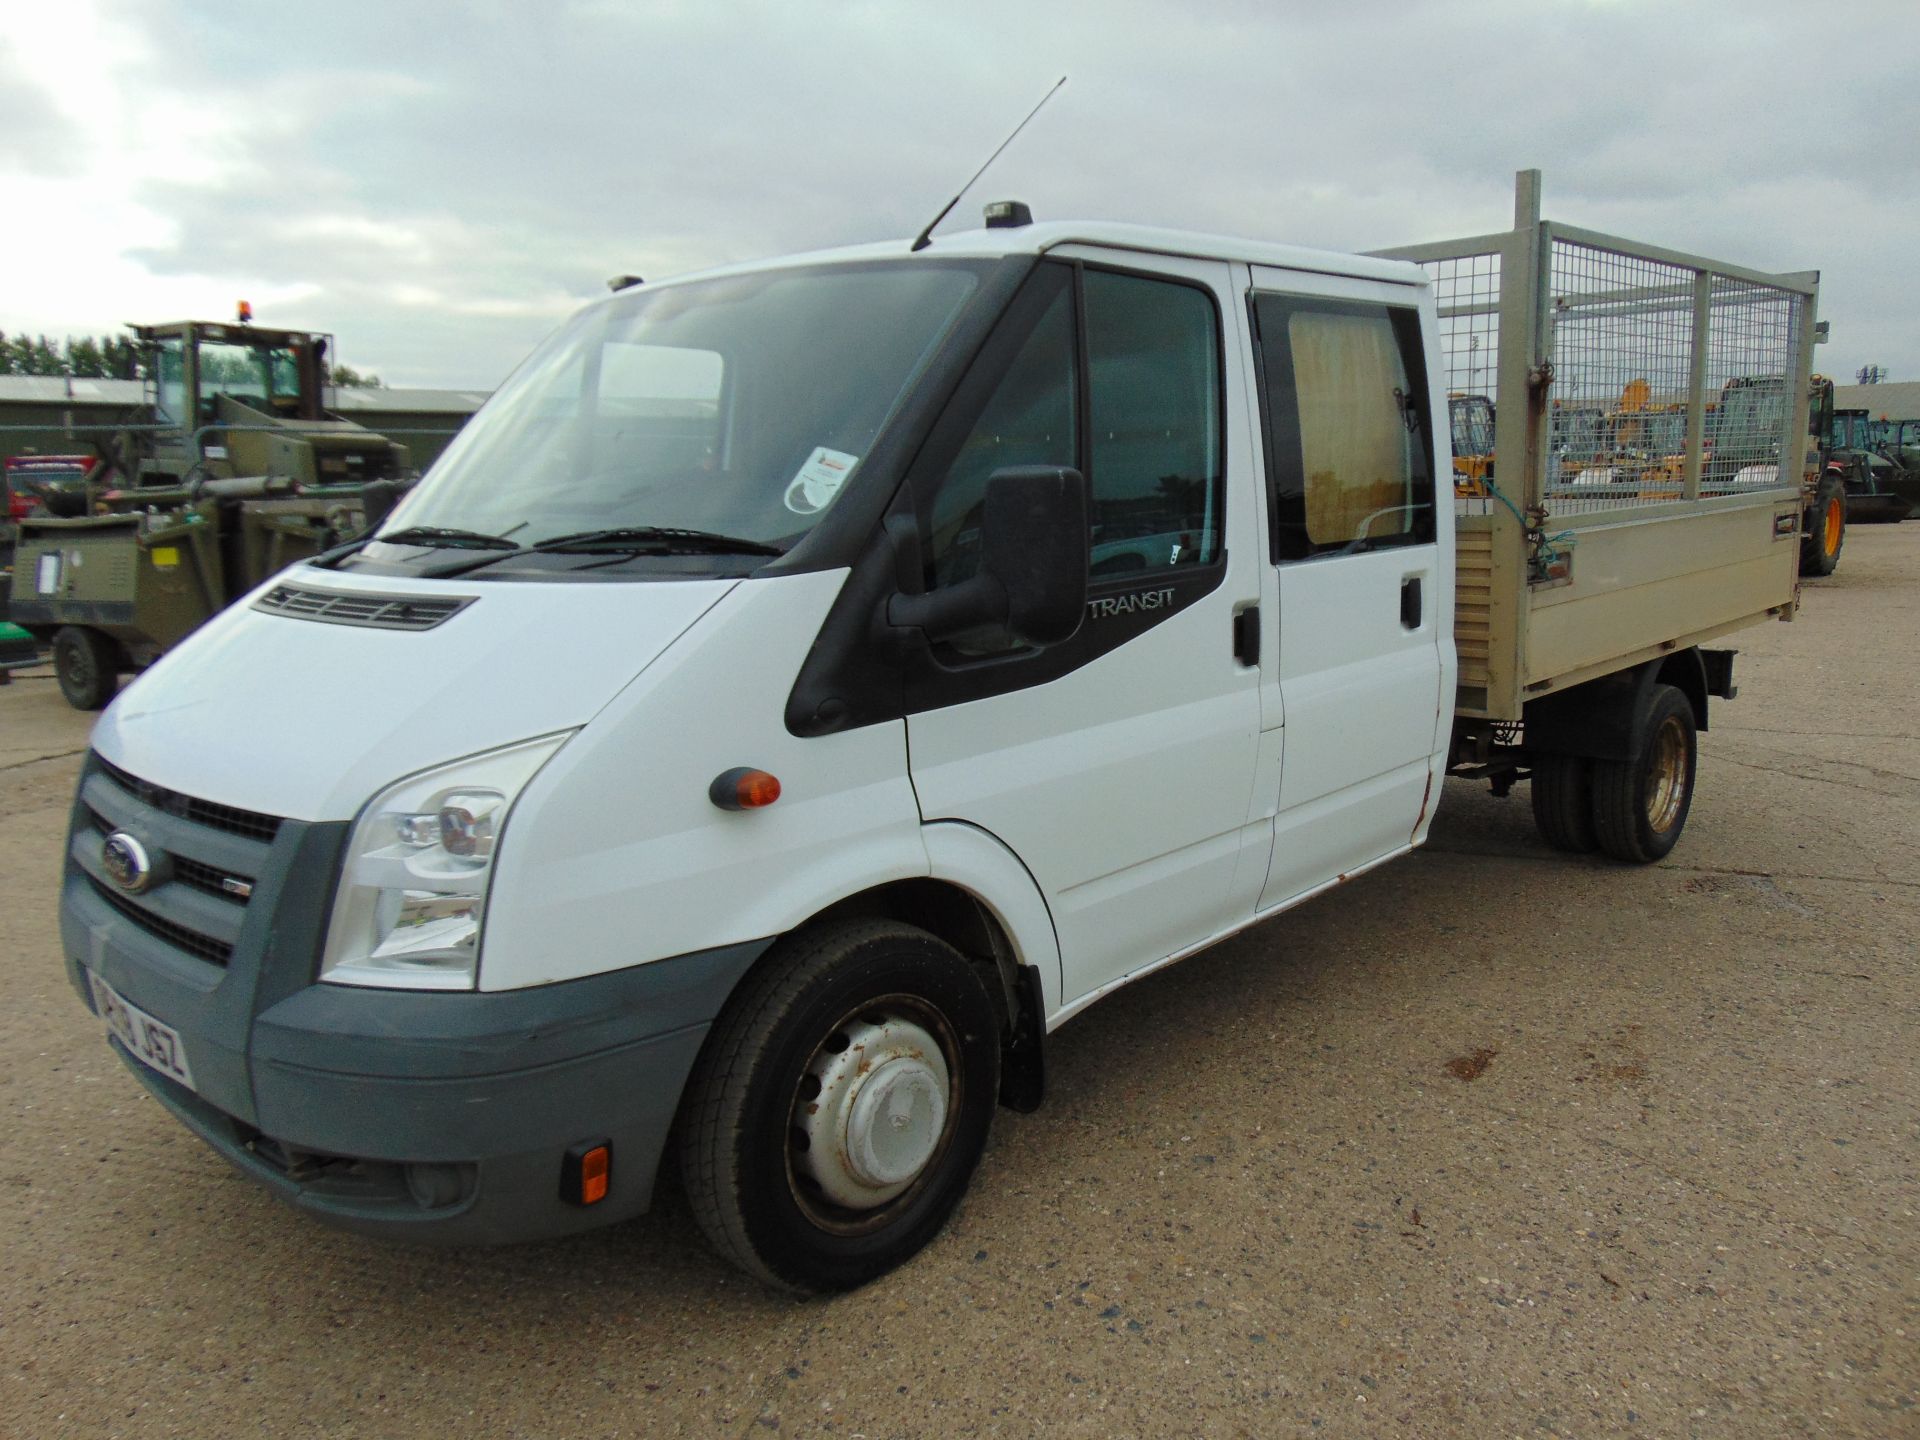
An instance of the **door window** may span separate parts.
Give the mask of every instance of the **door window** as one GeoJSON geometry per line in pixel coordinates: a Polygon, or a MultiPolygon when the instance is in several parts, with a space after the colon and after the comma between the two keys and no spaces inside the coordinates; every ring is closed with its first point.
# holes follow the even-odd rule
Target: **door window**
{"type": "Polygon", "coordinates": [[[186,384],[183,342],[177,338],[159,341],[154,367],[156,382],[156,407],[163,420],[173,425],[183,425],[187,422],[186,384]]]}
{"type": "Polygon", "coordinates": [[[934,495],[929,543],[932,585],[945,586],[970,577],[978,563],[980,517],[988,479],[997,468],[1027,465],[1075,466],[1089,483],[1092,578],[1133,578],[1209,565],[1220,557],[1223,461],[1219,327],[1210,292],[1192,285],[1096,269],[1083,271],[1088,432],[1083,443],[1077,433],[1076,346],[1071,272],[1059,266],[1057,277],[1041,281],[1059,287],[974,421],[934,495]]]}
{"type": "Polygon", "coordinates": [[[1096,579],[1203,565],[1217,559],[1220,548],[1219,492],[1222,469],[1218,328],[1210,294],[1197,287],[1128,274],[1089,270],[1084,277],[1090,400],[1088,472],[1092,507],[1091,574],[1096,579]]]}
{"type": "Polygon", "coordinates": [[[1270,478],[1274,497],[1274,554],[1282,562],[1430,542],[1434,539],[1431,429],[1416,315],[1410,309],[1300,300],[1264,294],[1253,297],[1261,348],[1270,478]]]}

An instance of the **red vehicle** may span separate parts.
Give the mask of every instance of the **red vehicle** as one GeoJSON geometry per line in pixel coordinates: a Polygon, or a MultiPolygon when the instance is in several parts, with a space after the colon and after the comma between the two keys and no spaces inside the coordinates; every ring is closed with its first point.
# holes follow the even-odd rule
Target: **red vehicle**
{"type": "Polygon", "coordinates": [[[52,509],[47,497],[53,493],[76,494],[81,493],[86,477],[100,463],[94,455],[20,455],[8,457],[4,465],[7,520],[16,522],[38,509],[52,509]]]}

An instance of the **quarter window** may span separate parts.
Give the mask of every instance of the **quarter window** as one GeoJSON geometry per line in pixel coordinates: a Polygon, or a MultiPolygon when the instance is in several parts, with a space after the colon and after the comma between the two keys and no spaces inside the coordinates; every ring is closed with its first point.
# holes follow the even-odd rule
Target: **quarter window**
{"type": "Polygon", "coordinates": [[[1057,290],[974,422],[934,497],[929,548],[933,586],[942,588],[973,576],[980,559],[980,527],[987,481],[996,470],[1012,466],[1047,465],[1074,467],[1077,463],[1072,292],[1062,273],[1055,282],[1057,290]]]}

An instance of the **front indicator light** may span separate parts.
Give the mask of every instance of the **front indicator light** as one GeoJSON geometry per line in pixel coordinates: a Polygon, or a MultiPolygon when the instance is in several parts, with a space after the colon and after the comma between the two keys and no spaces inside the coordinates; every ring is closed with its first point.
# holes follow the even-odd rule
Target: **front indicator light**
{"type": "Polygon", "coordinates": [[[417,774],[383,791],[363,811],[349,839],[319,978],[329,983],[406,989],[471,990],[476,986],[487,896],[495,852],[515,798],[569,736],[562,734],[506,747],[417,774]]]}

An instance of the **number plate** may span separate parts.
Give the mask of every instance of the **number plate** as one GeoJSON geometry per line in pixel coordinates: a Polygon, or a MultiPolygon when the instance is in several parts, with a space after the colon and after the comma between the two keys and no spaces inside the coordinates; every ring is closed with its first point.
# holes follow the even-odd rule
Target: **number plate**
{"type": "Polygon", "coordinates": [[[98,1012],[128,1052],[150,1067],[190,1089],[194,1086],[183,1041],[176,1031],[124,1000],[111,986],[89,971],[89,982],[98,1012]]]}

